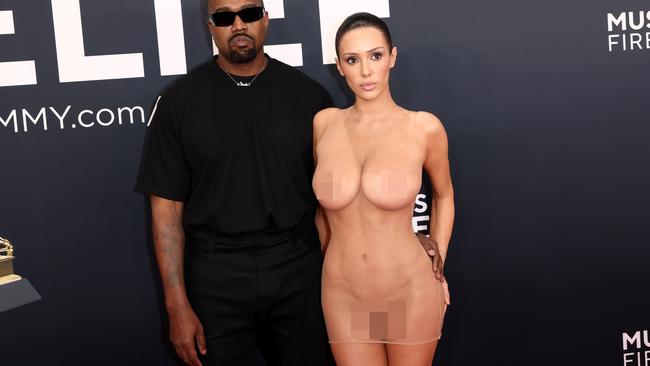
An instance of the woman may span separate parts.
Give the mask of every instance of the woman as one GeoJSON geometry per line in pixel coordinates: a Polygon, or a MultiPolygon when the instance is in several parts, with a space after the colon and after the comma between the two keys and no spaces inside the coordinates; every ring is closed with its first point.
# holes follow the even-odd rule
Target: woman
{"type": "Polygon", "coordinates": [[[438,243],[441,257],[445,258],[454,218],[453,190],[449,170],[446,133],[440,121],[430,113],[408,111],[398,106],[392,98],[389,88],[389,75],[396,62],[397,49],[393,48],[389,30],[382,20],[368,13],[356,13],[345,20],[336,34],[337,68],[357,98],[354,105],[346,109],[329,108],[314,117],[314,148],[317,167],[312,183],[321,207],[317,221],[325,252],[322,282],[322,302],[328,334],[335,359],[339,366],[376,365],[405,366],[430,365],[439,339],[448,299],[446,284],[435,279],[431,272],[430,260],[412,230],[412,215],[415,199],[420,189],[422,168],[426,169],[432,181],[434,197],[430,226],[431,238],[438,243]]]}

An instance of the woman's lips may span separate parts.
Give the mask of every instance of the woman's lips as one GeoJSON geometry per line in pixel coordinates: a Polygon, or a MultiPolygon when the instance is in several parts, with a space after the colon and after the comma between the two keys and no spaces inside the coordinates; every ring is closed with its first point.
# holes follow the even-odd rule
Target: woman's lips
{"type": "Polygon", "coordinates": [[[365,91],[371,91],[376,88],[377,83],[373,83],[375,82],[371,83],[365,83],[361,84],[361,89],[365,91]]]}

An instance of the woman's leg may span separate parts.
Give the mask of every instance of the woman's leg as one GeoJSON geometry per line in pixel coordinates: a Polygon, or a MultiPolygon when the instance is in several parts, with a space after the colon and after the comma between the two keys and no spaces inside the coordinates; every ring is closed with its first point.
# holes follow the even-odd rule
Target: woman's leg
{"type": "Polygon", "coordinates": [[[332,350],[337,366],[357,366],[361,365],[368,366],[386,366],[388,365],[385,345],[381,343],[333,343],[331,346],[332,350]]]}
{"type": "Polygon", "coordinates": [[[434,341],[426,343],[415,345],[386,344],[387,357],[389,366],[431,366],[438,341],[434,341]]]}

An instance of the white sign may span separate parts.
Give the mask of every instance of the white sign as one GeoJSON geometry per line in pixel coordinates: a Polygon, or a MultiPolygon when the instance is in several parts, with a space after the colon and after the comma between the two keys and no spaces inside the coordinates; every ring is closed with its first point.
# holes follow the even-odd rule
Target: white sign
{"type": "MultiPolygon", "coordinates": [[[[81,10],[79,0],[51,0],[59,79],[60,83],[120,79],[145,77],[143,53],[110,54],[87,56],[85,52],[81,10]]],[[[160,75],[178,75],[187,73],[186,57],[181,0],[153,0],[154,5],[160,65],[160,75]]],[[[390,16],[389,0],[319,0],[319,14],[324,65],[334,63],[335,56],[334,41],[336,31],[341,22],[350,14],[361,11],[372,13],[380,17],[390,16]]],[[[37,74],[34,60],[0,62],[0,87],[7,86],[32,85],[37,84],[37,74]]],[[[273,57],[293,66],[303,66],[303,53],[302,42],[289,44],[266,45],[265,50],[273,57]]],[[[0,11],[0,35],[15,34],[13,12],[9,10],[0,11]]],[[[281,19],[285,18],[284,0],[266,0],[265,4],[271,19],[281,19]]]]}

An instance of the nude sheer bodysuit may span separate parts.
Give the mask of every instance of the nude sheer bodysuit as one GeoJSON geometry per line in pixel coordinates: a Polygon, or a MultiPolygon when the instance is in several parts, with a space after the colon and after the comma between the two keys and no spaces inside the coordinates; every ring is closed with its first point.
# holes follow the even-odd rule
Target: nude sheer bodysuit
{"type": "Polygon", "coordinates": [[[373,136],[353,127],[344,120],[332,121],[319,139],[316,152],[317,164],[313,185],[317,197],[327,216],[331,231],[331,235],[324,261],[322,280],[322,303],[330,343],[374,343],[421,344],[440,339],[444,316],[449,300],[447,284],[439,281],[433,276],[430,259],[413,233],[412,218],[415,199],[420,189],[422,168],[425,155],[424,143],[411,112],[407,119],[373,136]]]}

